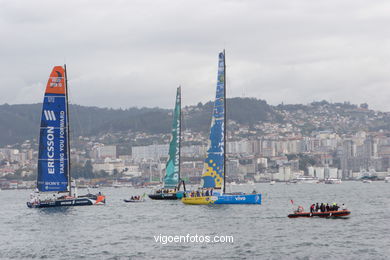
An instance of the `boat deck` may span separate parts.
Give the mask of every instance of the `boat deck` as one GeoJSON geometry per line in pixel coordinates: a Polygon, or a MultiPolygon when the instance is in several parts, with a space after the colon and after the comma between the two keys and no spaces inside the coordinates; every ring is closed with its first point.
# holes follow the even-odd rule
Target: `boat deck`
{"type": "Polygon", "coordinates": [[[261,204],[261,194],[252,194],[236,193],[228,194],[224,193],[226,194],[218,195],[216,194],[212,196],[187,197],[182,198],[182,201],[184,204],[197,205],[222,204],[261,204]]]}

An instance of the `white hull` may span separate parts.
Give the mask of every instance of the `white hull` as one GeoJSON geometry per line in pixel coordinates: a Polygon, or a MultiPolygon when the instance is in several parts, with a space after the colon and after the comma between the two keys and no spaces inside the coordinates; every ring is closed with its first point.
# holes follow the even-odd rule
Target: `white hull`
{"type": "Polygon", "coordinates": [[[302,181],[298,181],[298,183],[303,184],[315,184],[319,182],[316,180],[300,180],[302,181]]]}
{"type": "Polygon", "coordinates": [[[342,183],[341,179],[326,179],[324,183],[327,184],[341,184],[342,183]]]}
{"type": "Polygon", "coordinates": [[[302,185],[302,183],[307,184],[314,184],[319,183],[319,180],[315,178],[305,177],[307,178],[298,178],[296,179],[297,183],[301,183],[302,185]]]}

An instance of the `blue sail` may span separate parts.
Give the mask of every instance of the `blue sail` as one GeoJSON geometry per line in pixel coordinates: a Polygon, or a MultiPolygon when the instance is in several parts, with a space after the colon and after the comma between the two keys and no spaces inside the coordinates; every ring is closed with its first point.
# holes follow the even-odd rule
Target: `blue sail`
{"type": "Polygon", "coordinates": [[[39,143],[38,166],[38,173],[37,184],[38,190],[43,192],[56,191],[68,191],[68,142],[67,138],[68,134],[67,117],[67,108],[65,70],[60,66],[53,67],[53,69],[47,84],[43,102],[41,119],[39,143]]]}
{"type": "Polygon", "coordinates": [[[203,188],[222,188],[224,179],[224,136],[225,102],[225,57],[223,52],[219,53],[218,73],[216,95],[212,117],[207,155],[204,164],[204,169],[202,177],[203,188]]]}

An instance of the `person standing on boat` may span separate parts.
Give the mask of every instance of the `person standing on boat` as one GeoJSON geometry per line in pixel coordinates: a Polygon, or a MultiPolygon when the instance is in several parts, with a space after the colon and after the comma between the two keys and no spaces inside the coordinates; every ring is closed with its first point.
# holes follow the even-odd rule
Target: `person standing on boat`
{"type": "Polygon", "coordinates": [[[320,208],[318,203],[317,201],[315,208],[315,212],[318,212],[320,208]]]}
{"type": "Polygon", "coordinates": [[[312,204],[310,207],[310,213],[313,213],[315,209],[315,204],[312,204]]]}

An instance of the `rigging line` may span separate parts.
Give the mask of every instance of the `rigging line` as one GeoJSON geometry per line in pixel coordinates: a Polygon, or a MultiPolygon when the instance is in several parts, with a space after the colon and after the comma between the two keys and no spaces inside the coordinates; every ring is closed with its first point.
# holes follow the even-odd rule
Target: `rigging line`
{"type": "MultiPolygon", "coordinates": [[[[72,120],[73,124],[71,129],[69,126],[69,131],[71,135],[72,133],[72,138],[70,138],[70,141],[72,141],[72,143],[77,145],[77,140],[76,136],[79,135],[83,136],[84,135],[82,126],[79,114],[81,110],[77,107],[79,106],[72,102],[73,99],[74,101],[74,97],[71,90],[70,92],[68,88],[69,105],[72,111],[71,113],[72,117],[70,117],[74,120],[72,120]],[[74,125],[75,123],[77,127],[74,127],[74,125]]],[[[72,81],[68,79],[68,83],[70,81],[72,81]]]]}

